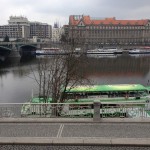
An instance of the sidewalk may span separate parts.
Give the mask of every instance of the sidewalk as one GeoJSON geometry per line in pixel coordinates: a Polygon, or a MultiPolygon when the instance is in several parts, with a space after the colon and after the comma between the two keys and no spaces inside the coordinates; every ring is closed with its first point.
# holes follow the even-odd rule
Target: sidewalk
{"type": "Polygon", "coordinates": [[[18,119],[10,118],[0,118],[0,144],[51,144],[55,145],[62,144],[67,144],[82,145],[80,144],[89,145],[135,145],[145,145],[150,146],[150,119],[125,119],[121,118],[119,119],[115,118],[111,119],[102,119],[101,122],[93,122],[93,119],[71,118],[58,119],[54,118],[45,119],[45,118],[17,118],[18,119]]]}

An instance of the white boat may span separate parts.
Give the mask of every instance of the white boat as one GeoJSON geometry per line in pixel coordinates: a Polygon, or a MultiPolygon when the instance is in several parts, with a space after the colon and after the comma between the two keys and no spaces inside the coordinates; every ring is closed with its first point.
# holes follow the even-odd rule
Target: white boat
{"type": "Polygon", "coordinates": [[[87,54],[106,54],[104,55],[108,54],[112,54],[110,55],[115,54],[122,54],[122,50],[114,48],[109,48],[111,49],[99,49],[87,50],[87,54]]]}
{"type": "Polygon", "coordinates": [[[113,54],[122,54],[123,52],[123,50],[122,49],[114,48],[107,48],[107,51],[111,51],[115,53],[113,54]]]}
{"type": "Polygon", "coordinates": [[[134,49],[129,51],[129,54],[150,54],[150,48],[144,47],[145,48],[134,49]]]}
{"type": "Polygon", "coordinates": [[[58,48],[44,48],[41,50],[36,50],[36,55],[57,55],[68,54],[66,52],[58,48]]]}
{"type": "Polygon", "coordinates": [[[40,55],[44,54],[44,50],[36,50],[36,55],[40,55]]]}

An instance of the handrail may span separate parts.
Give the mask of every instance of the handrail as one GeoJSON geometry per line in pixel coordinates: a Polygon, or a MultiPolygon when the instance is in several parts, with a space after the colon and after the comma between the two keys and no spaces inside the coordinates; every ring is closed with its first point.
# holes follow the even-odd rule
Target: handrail
{"type": "Polygon", "coordinates": [[[24,103],[0,103],[0,105],[10,105],[8,104],[13,105],[15,105],[19,104],[17,105],[21,104],[19,105],[26,104],[36,104],[34,105],[39,104],[43,104],[41,105],[46,104],[53,104],[57,105],[60,104],[58,105],[63,104],[63,105],[66,104],[93,104],[93,102],[81,103],[36,103],[26,102],[24,103]]]}
{"type": "Polygon", "coordinates": [[[101,103],[96,101],[95,102],[77,103],[79,102],[73,103],[33,103],[29,102],[23,103],[0,103],[0,118],[4,118],[9,117],[13,118],[20,117],[47,117],[47,118],[54,117],[91,117],[95,116],[93,115],[97,115],[97,117],[115,117],[113,116],[120,117],[150,117],[148,113],[150,110],[150,103],[136,102],[138,103],[124,102],[105,102],[101,103]],[[115,104],[113,105],[110,104],[115,104]]]}
{"type": "MultiPolygon", "coordinates": [[[[79,102],[67,103],[38,103],[27,102],[23,103],[0,103],[0,105],[15,105],[19,104],[17,105],[21,104],[19,105],[26,104],[53,104],[58,105],[59,104],[59,105],[63,104],[61,105],[68,104],[78,104],[76,105],[85,104],[92,104],[95,102],[79,102]]],[[[136,101],[134,102],[99,102],[102,104],[149,104],[145,102],[146,103],[142,102],[138,102],[136,101]]]]}

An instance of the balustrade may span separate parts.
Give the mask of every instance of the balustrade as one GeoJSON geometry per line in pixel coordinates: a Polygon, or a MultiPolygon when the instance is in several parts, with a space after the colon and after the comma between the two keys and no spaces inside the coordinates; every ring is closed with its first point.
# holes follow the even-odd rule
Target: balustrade
{"type": "Polygon", "coordinates": [[[99,120],[102,118],[146,118],[150,117],[150,110],[149,103],[105,103],[96,102],[92,103],[1,103],[0,106],[0,118],[20,118],[24,117],[35,118],[93,118],[93,120],[99,120]]]}

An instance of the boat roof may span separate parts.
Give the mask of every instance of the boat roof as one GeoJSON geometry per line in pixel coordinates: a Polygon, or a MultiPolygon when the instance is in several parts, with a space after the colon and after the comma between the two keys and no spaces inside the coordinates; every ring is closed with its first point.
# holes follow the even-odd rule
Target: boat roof
{"type": "Polygon", "coordinates": [[[140,84],[117,84],[113,85],[92,85],[80,86],[76,86],[72,88],[68,87],[67,88],[66,93],[73,93],[88,92],[106,92],[117,91],[115,92],[120,91],[135,91],[148,90],[147,88],[140,84]]]}

